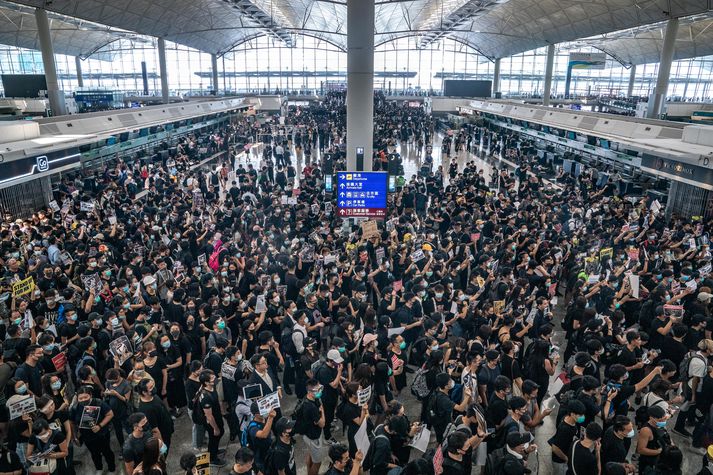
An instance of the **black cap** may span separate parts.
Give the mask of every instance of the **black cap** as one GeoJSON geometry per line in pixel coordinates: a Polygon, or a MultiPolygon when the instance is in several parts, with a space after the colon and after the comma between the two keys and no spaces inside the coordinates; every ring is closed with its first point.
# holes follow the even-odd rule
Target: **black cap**
{"type": "Polygon", "coordinates": [[[275,426],[276,434],[280,434],[280,435],[289,429],[293,429],[296,423],[296,421],[289,418],[283,416],[276,422],[275,426]]]}

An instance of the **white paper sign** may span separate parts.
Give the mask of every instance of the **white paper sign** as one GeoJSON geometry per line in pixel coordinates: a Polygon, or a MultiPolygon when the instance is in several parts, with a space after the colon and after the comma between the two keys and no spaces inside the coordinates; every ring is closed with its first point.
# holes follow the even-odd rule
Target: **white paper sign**
{"type": "Polygon", "coordinates": [[[113,215],[112,216],[108,216],[108,220],[111,226],[112,225],[116,225],[117,223],[117,217],[113,215]]]}
{"type": "Polygon", "coordinates": [[[423,424],[419,430],[409,443],[408,446],[412,447],[420,451],[425,453],[429,443],[431,431],[427,429],[423,424]]]}
{"type": "Polygon", "coordinates": [[[387,334],[388,338],[389,338],[394,335],[398,335],[403,333],[405,331],[405,327],[397,327],[395,328],[390,328],[387,330],[387,334]]]}
{"type": "Polygon", "coordinates": [[[256,303],[255,312],[257,313],[261,313],[266,312],[267,308],[265,300],[265,295],[258,295],[256,299],[256,303]]]}
{"type": "Polygon", "coordinates": [[[276,410],[280,408],[280,404],[278,392],[276,391],[257,400],[257,404],[260,411],[261,416],[266,417],[272,410],[276,410]]]}
{"type": "Polygon", "coordinates": [[[425,257],[423,250],[419,249],[418,249],[411,254],[411,260],[415,263],[421,260],[425,257]]]}
{"type": "Polygon", "coordinates": [[[693,292],[695,292],[697,289],[697,283],[695,280],[691,280],[687,282],[686,282],[685,286],[693,292]]]}
{"type": "Polygon", "coordinates": [[[282,195],[281,198],[281,204],[284,205],[288,204],[288,197],[286,195],[282,195]]]}
{"type": "Polygon", "coordinates": [[[359,406],[362,406],[368,402],[371,397],[372,390],[372,386],[370,384],[370,386],[364,389],[359,389],[357,393],[359,406]]]}
{"type": "Polygon", "coordinates": [[[628,275],[629,279],[630,286],[632,290],[632,296],[635,298],[639,298],[640,292],[640,279],[638,275],[630,274],[629,277],[628,275]]]}
{"type": "Polygon", "coordinates": [[[651,205],[650,208],[650,209],[654,214],[658,214],[659,210],[663,207],[662,206],[658,200],[654,200],[651,205]]]}
{"type": "Polygon", "coordinates": [[[221,377],[222,377],[231,381],[235,381],[235,373],[237,369],[237,367],[236,367],[224,362],[221,367],[221,377]]]}
{"type": "Polygon", "coordinates": [[[355,435],[354,439],[357,450],[361,451],[363,454],[367,454],[370,445],[369,438],[367,432],[367,426],[368,418],[365,418],[355,435]]]}
{"type": "Polygon", "coordinates": [[[287,204],[290,205],[297,205],[297,198],[295,197],[289,197],[287,201],[287,204]]]}
{"type": "Polygon", "coordinates": [[[59,212],[60,210],[60,208],[56,200],[53,200],[49,202],[49,206],[52,211],[55,212],[59,212]]]}
{"type": "Polygon", "coordinates": [[[94,209],[94,204],[89,202],[80,202],[80,211],[85,212],[92,212],[94,209]]]}
{"type": "Polygon", "coordinates": [[[10,420],[13,420],[20,417],[24,414],[28,414],[34,412],[36,409],[35,400],[34,396],[29,395],[15,402],[7,404],[9,410],[10,420]]]}

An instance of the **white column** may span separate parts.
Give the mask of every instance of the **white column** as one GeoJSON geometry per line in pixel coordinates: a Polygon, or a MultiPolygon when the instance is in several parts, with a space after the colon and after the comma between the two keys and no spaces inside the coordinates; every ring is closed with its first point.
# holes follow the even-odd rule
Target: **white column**
{"type": "Polygon", "coordinates": [[[495,97],[497,92],[500,92],[500,75],[501,59],[497,58],[494,62],[494,72],[492,88],[492,96],[495,97]]]}
{"type": "Polygon", "coordinates": [[[357,170],[372,171],[373,137],[373,87],[374,65],[374,21],[375,9],[374,0],[347,0],[347,152],[347,171],[357,170]],[[357,163],[357,148],[363,155],[363,166],[358,168],[357,163]]]}
{"type": "Polygon", "coordinates": [[[631,66],[630,70],[630,74],[627,92],[627,97],[631,98],[633,95],[633,91],[635,83],[636,75],[636,66],[635,64],[631,66]]]}
{"type": "Polygon", "coordinates": [[[84,86],[81,60],[79,56],[75,56],[76,76],[77,76],[78,86],[79,88],[83,88],[84,86]]]}
{"type": "Polygon", "coordinates": [[[52,41],[48,18],[45,10],[41,8],[35,8],[35,15],[43,63],[47,86],[47,93],[50,104],[50,108],[53,116],[63,115],[67,115],[66,105],[63,91],[59,89],[52,41]]]}
{"type": "Polygon", "coordinates": [[[647,118],[659,118],[663,111],[668,89],[670,72],[674,54],[676,40],[679,24],[678,18],[672,18],[667,22],[664,39],[658,71],[657,83],[653,94],[649,99],[647,118]]]}
{"type": "Polygon", "coordinates": [[[547,52],[547,57],[545,77],[544,83],[543,104],[545,106],[549,106],[550,102],[550,96],[552,83],[554,64],[555,44],[549,44],[547,52]]]}
{"type": "Polygon", "coordinates": [[[161,88],[163,103],[170,103],[167,72],[167,68],[165,48],[165,40],[162,38],[158,38],[158,49],[159,63],[161,83],[161,88]]]}
{"type": "Polygon", "coordinates": [[[219,88],[218,83],[218,63],[216,54],[211,54],[212,66],[212,84],[214,93],[217,97],[219,88]]]}

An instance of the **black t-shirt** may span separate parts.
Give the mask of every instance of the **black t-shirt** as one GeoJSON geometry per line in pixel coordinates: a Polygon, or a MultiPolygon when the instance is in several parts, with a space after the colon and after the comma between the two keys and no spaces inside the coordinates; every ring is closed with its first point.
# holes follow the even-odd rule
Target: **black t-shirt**
{"type": "MultiPolygon", "coordinates": [[[[578,434],[579,430],[576,425],[572,426],[563,421],[562,421],[557,428],[555,435],[550,439],[549,443],[558,447],[565,455],[569,456],[572,445],[578,434]]],[[[553,452],[552,453],[552,461],[555,463],[566,463],[562,459],[553,452]]]]}
{"type": "Polygon", "coordinates": [[[302,413],[305,420],[305,435],[312,440],[319,440],[322,430],[317,424],[321,416],[319,401],[312,401],[308,399],[305,399],[302,413]]]}
{"type": "Polygon", "coordinates": [[[199,404],[202,409],[210,409],[216,424],[221,428],[223,424],[223,419],[220,406],[220,403],[217,392],[211,391],[203,390],[199,396],[199,404]]]}
{"type": "Polygon", "coordinates": [[[596,475],[599,473],[596,456],[590,449],[585,447],[580,442],[576,443],[572,452],[570,452],[570,460],[568,464],[568,468],[567,475],[596,475]]]}
{"type": "Polygon", "coordinates": [[[496,396],[492,397],[486,410],[485,416],[488,428],[494,428],[500,424],[508,415],[508,402],[496,396]]]}
{"type": "Polygon", "coordinates": [[[627,438],[621,439],[615,435],[614,428],[610,426],[605,432],[602,438],[601,449],[601,462],[604,467],[608,462],[627,463],[627,459],[626,458],[630,448],[632,439],[627,438]]]}
{"type": "Polygon", "coordinates": [[[450,421],[451,423],[453,407],[455,407],[455,403],[446,395],[439,390],[434,395],[435,399],[432,404],[435,419],[433,422],[434,427],[439,434],[443,432],[450,421]]]}
{"type": "Polygon", "coordinates": [[[328,403],[336,404],[338,396],[337,390],[331,386],[331,384],[337,376],[337,369],[330,367],[326,364],[325,364],[318,369],[315,378],[324,386],[322,399],[325,403],[330,404],[328,403]]]}
{"type": "Polygon", "coordinates": [[[285,475],[296,475],[296,466],[294,456],[294,445],[286,444],[278,439],[273,447],[272,464],[275,474],[280,470],[284,470],[285,475]]]}
{"type": "Polygon", "coordinates": [[[23,466],[18,456],[14,450],[9,450],[7,451],[3,451],[0,457],[0,472],[5,473],[12,473],[19,470],[23,470],[23,466]]]}
{"type": "Polygon", "coordinates": [[[628,412],[628,406],[629,408],[628,400],[636,391],[635,386],[631,385],[622,385],[618,390],[617,394],[612,401],[610,406],[614,408],[613,409],[615,415],[622,415],[626,416],[628,412]]]}
{"type": "Polygon", "coordinates": [[[132,462],[136,465],[142,461],[145,446],[147,442],[152,436],[152,431],[145,431],[141,439],[137,439],[131,434],[129,434],[125,441],[124,445],[122,449],[123,458],[125,462],[132,462]]]}
{"type": "Polygon", "coordinates": [[[158,428],[159,431],[164,438],[168,438],[173,433],[174,427],[172,418],[163,404],[157,397],[153,397],[151,401],[148,402],[140,401],[136,411],[144,413],[151,427],[158,428]]]}

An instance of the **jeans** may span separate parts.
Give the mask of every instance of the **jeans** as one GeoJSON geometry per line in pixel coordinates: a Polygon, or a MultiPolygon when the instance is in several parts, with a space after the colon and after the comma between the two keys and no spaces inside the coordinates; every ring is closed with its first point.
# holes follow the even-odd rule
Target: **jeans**
{"type": "MultiPolygon", "coordinates": [[[[205,442],[205,426],[197,424],[192,424],[192,444],[194,448],[198,448],[204,446],[205,442]]],[[[192,420],[193,411],[189,409],[189,416],[192,420]]]]}

